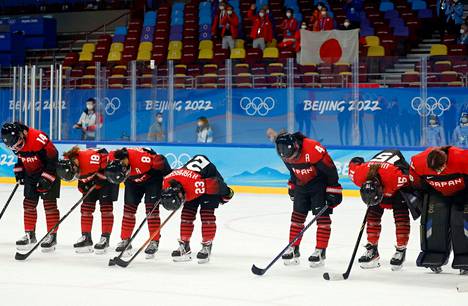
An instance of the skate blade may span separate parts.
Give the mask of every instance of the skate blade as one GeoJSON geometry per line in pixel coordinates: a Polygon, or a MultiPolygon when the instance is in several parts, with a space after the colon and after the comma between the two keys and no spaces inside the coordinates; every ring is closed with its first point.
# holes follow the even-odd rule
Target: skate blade
{"type": "Polygon", "coordinates": [[[380,263],[377,259],[376,261],[374,261],[367,263],[360,263],[360,267],[363,269],[371,269],[378,268],[380,267],[380,263]]]}
{"type": "Polygon", "coordinates": [[[154,259],[155,258],[155,254],[149,254],[145,253],[145,258],[148,260],[154,259]]]}
{"type": "Polygon", "coordinates": [[[25,252],[30,251],[34,244],[30,244],[28,245],[24,245],[18,246],[17,244],[16,248],[18,251],[25,252]]]}
{"type": "Polygon", "coordinates": [[[442,273],[443,269],[442,271],[442,268],[438,267],[439,268],[431,268],[431,271],[436,274],[438,274],[442,273]]]}
{"type": "Polygon", "coordinates": [[[95,247],[94,251],[96,255],[103,255],[107,253],[108,252],[108,248],[102,249],[96,249],[95,247]]]}
{"type": "Polygon", "coordinates": [[[205,264],[209,262],[211,260],[208,258],[204,259],[198,259],[198,264],[205,264]]]}
{"type": "Polygon", "coordinates": [[[295,258],[290,260],[289,259],[285,260],[282,261],[284,261],[284,265],[287,266],[293,266],[298,265],[300,264],[300,260],[299,258],[295,258]]]}
{"type": "Polygon", "coordinates": [[[401,270],[403,266],[404,265],[391,265],[391,270],[395,272],[400,271],[401,271],[401,270]]]}
{"type": "Polygon", "coordinates": [[[41,252],[44,253],[51,253],[55,251],[56,247],[55,246],[47,248],[41,247],[41,252]]]}
{"type": "Polygon", "coordinates": [[[89,247],[81,247],[75,248],[75,252],[78,254],[84,254],[93,253],[93,249],[92,246],[87,246],[89,247]]]}
{"type": "Polygon", "coordinates": [[[121,258],[128,258],[133,256],[133,252],[132,250],[128,250],[126,251],[122,254],[121,258]]]}
{"type": "Polygon", "coordinates": [[[186,256],[174,257],[173,256],[173,261],[176,262],[188,262],[192,260],[192,255],[184,255],[186,256]]]}
{"type": "Polygon", "coordinates": [[[325,265],[324,261],[319,261],[321,262],[309,262],[310,269],[311,268],[316,268],[323,267],[325,265]]]}

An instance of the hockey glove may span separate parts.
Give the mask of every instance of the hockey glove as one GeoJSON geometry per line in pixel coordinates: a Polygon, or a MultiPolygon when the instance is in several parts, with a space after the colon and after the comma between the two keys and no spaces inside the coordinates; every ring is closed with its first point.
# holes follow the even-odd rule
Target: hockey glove
{"type": "Polygon", "coordinates": [[[292,201],[294,202],[295,189],[295,185],[291,182],[289,180],[288,185],[288,194],[291,200],[292,201]]]}
{"type": "Polygon", "coordinates": [[[41,194],[45,194],[50,191],[57,177],[47,172],[43,172],[40,178],[39,179],[37,186],[37,192],[39,192],[41,194]]]}
{"type": "Polygon", "coordinates": [[[94,184],[94,180],[91,180],[85,183],[80,181],[78,184],[78,188],[79,190],[82,194],[86,194],[91,188],[94,184]]]}
{"type": "Polygon", "coordinates": [[[326,188],[326,203],[329,207],[334,208],[339,205],[342,201],[342,188],[339,184],[338,186],[330,186],[326,188]]]}
{"type": "Polygon", "coordinates": [[[25,174],[24,169],[23,167],[15,167],[14,169],[14,173],[17,184],[18,182],[21,185],[25,184],[24,183],[25,174]]]}
{"type": "Polygon", "coordinates": [[[232,199],[234,195],[234,191],[229,186],[228,189],[229,190],[227,194],[221,197],[221,204],[223,204],[227,203],[232,199]]]}

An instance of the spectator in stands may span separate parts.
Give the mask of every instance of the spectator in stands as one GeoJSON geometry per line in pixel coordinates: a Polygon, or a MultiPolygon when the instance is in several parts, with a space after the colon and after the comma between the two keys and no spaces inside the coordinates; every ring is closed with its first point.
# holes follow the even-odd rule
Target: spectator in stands
{"type": "Polygon", "coordinates": [[[213,141],[213,132],[207,118],[205,117],[199,117],[197,123],[197,127],[196,131],[197,135],[197,142],[200,143],[212,143],[213,141]]]}
{"type": "Polygon", "coordinates": [[[343,8],[345,10],[348,21],[351,23],[353,28],[359,28],[360,24],[360,19],[361,13],[363,9],[363,1],[361,0],[346,0],[346,2],[343,8]]]}
{"type": "Polygon", "coordinates": [[[458,40],[458,44],[464,45],[468,45],[468,26],[465,24],[463,24],[460,29],[460,36],[458,40]]]}
{"type": "Polygon", "coordinates": [[[453,133],[452,140],[452,144],[461,147],[468,147],[468,113],[463,113],[460,117],[459,124],[455,129],[453,133]]]}
{"type": "Polygon", "coordinates": [[[424,145],[429,146],[438,146],[445,145],[445,141],[444,130],[442,126],[440,124],[439,119],[436,115],[431,115],[430,117],[429,115],[428,125],[426,129],[425,127],[426,133],[425,132],[426,138],[426,140],[424,144],[424,145]]]}
{"type": "Polygon", "coordinates": [[[325,6],[324,5],[322,2],[319,2],[313,11],[312,15],[311,15],[309,23],[309,27],[313,29],[314,26],[320,17],[321,8],[325,6]]]}
{"type": "Polygon", "coordinates": [[[447,30],[449,33],[454,34],[458,34],[460,30],[461,25],[463,24],[463,20],[464,6],[459,0],[447,0],[445,12],[447,24],[448,29],[447,30]]]}
{"type": "Polygon", "coordinates": [[[165,141],[165,137],[163,127],[163,114],[161,113],[157,113],[155,118],[156,120],[150,127],[148,134],[147,140],[150,141],[162,142],[165,141]]]}
{"type": "Polygon", "coordinates": [[[86,102],[86,107],[80,117],[78,121],[73,127],[77,129],[81,130],[81,140],[96,140],[96,131],[98,127],[102,127],[103,121],[103,117],[97,113],[97,104],[95,98],[89,98],[86,102]]]}
{"type": "MultiPolygon", "coordinates": [[[[301,31],[299,30],[297,30],[295,36],[295,40],[294,49],[296,53],[300,52],[301,48],[301,31]]],[[[305,21],[302,21],[300,29],[303,30],[309,30],[305,21]]]]}
{"type": "Polygon", "coordinates": [[[339,29],[342,30],[350,30],[355,29],[354,25],[352,25],[350,21],[347,19],[345,19],[342,25],[339,26],[339,29]]]}
{"type": "Polygon", "coordinates": [[[313,30],[316,31],[324,31],[333,30],[334,28],[334,20],[328,15],[328,11],[326,7],[324,5],[321,9],[320,16],[319,18],[314,25],[313,30]]]}
{"type": "Polygon", "coordinates": [[[216,39],[221,36],[221,34],[223,27],[221,23],[221,22],[226,14],[227,14],[226,9],[226,4],[223,2],[219,2],[218,10],[216,12],[213,19],[212,26],[212,36],[216,39]]]}
{"type": "Polygon", "coordinates": [[[252,20],[252,28],[250,36],[253,41],[253,48],[259,48],[263,50],[266,46],[266,43],[271,42],[273,38],[273,33],[272,24],[269,18],[264,9],[260,9],[257,16],[254,12],[256,10],[252,5],[248,12],[248,18],[252,20]]]}
{"type": "Polygon", "coordinates": [[[238,30],[239,20],[237,14],[234,12],[232,7],[228,6],[226,11],[228,12],[226,13],[221,21],[222,31],[221,29],[222,45],[222,49],[233,49],[235,46],[234,40],[238,37],[238,30]]]}
{"type": "Polygon", "coordinates": [[[287,9],[286,12],[286,17],[281,24],[280,27],[283,32],[283,39],[281,43],[279,45],[280,48],[285,48],[294,45],[296,38],[296,32],[298,32],[298,23],[296,19],[294,18],[292,9],[287,9]]]}

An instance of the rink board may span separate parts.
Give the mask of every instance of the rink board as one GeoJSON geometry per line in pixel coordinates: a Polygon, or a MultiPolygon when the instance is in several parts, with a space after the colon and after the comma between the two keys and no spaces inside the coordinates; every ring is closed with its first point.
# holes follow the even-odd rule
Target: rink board
{"type": "MultiPolygon", "coordinates": [[[[286,192],[287,181],[289,177],[287,169],[277,155],[273,146],[237,146],[215,145],[149,145],[157,152],[165,155],[173,169],[181,167],[193,156],[197,154],[202,154],[206,156],[216,165],[228,184],[235,186],[236,191],[248,193],[259,193],[282,194],[286,192]]],[[[368,149],[359,147],[339,148],[330,147],[329,152],[336,164],[340,177],[340,181],[348,196],[357,196],[357,188],[348,177],[348,164],[353,157],[360,156],[367,160],[380,151],[379,149],[368,149]]],[[[14,182],[13,168],[16,158],[14,154],[2,144],[0,148],[0,182],[14,182]]],[[[110,151],[125,146],[143,146],[148,147],[148,143],[117,143],[99,143],[96,147],[103,147],[110,151]]],[[[80,142],[59,142],[55,144],[61,154],[65,151],[78,144],[82,147],[94,147],[95,144],[80,142]]],[[[421,151],[402,151],[409,163],[411,156],[421,151]]]]}

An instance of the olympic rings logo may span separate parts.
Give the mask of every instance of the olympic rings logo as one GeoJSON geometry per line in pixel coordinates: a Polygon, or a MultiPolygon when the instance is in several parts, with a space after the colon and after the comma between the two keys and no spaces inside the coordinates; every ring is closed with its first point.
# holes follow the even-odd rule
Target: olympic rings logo
{"type": "Polygon", "coordinates": [[[104,99],[105,103],[105,113],[110,116],[112,116],[121,106],[121,102],[119,98],[118,97],[114,97],[110,98],[109,97],[105,97],[104,99]]]}
{"type": "Polygon", "coordinates": [[[176,154],[172,153],[167,153],[169,154],[165,154],[165,156],[172,169],[176,169],[180,168],[186,164],[191,158],[191,156],[187,153],[181,153],[181,154],[177,156],[176,154]]]}
{"type": "Polygon", "coordinates": [[[240,101],[240,107],[245,111],[248,116],[253,116],[258,115],[263,117],[267,115],[275,106],[275,99],[272,97],[267,97],[263,98],[257,97],[252,98],[247,97],[243,97],[240,101]]]}
{"type": "Polygon", "coordinates": [[[447,97],[441,97],[438,99],[434,97],[427,97],[425,101],[420,97],[414,97],[411,102],[411,106],[413,110],[417,111],[420,116],[425,117],[431,115],[442,116],[444,112],[451,108],[451,100],[447,97]]]}

